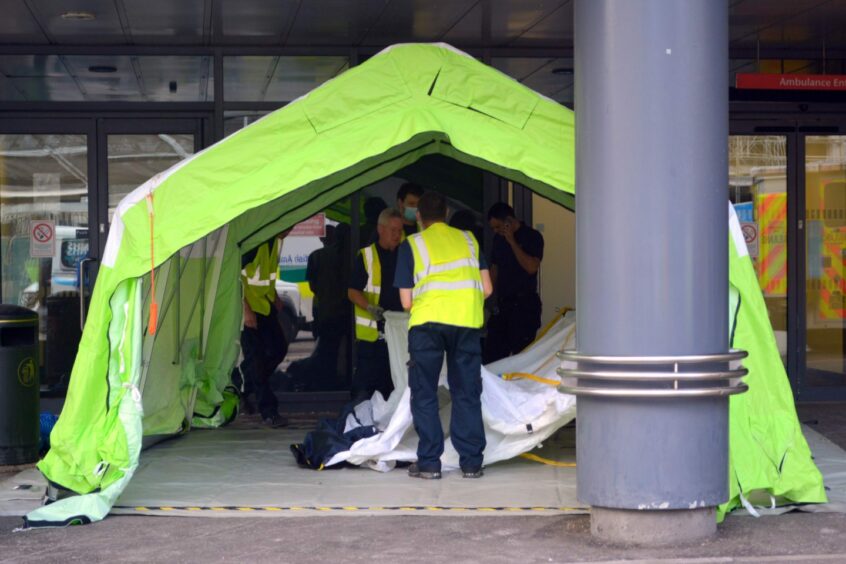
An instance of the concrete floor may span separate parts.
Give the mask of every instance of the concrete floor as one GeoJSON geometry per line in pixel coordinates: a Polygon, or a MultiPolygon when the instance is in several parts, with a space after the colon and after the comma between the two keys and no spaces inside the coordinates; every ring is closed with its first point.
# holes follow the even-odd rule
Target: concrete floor
{"type": "Polygon", "coordinates": [[[801,422],[823,435],[846,451],[846,403],[833,402],[829,403],[819,403],[809,403],[797,405],[797,412],[801,422]]]}
{"type": "Polygon", "coordinates": [[[304,518],[290,519],[141,517],[115,516],[97,524],[63,529],[10,533],[19,520],[0,517],[0,562],[224,562],[404,562],[496,563],[641,561],[646,562],[846,562],[846,514],[791,514],[777,517],[730,517],[719,527],[717,537],[701,543],[656,549],[613,546],[591,540],[588,516],[522,516],[428,517],[424,516],[304,518]]]}
{"type": "MultiPolygon", "coordinates": [[[[846,514],[793,513],[757,519],[741,515],[728,516],[713,539],[691,545],[650,548],[615,546],[596,542],[590,537],[588,516],[481,515],[465,516],[387,515],[376,516],[356,515],[286,519],[250,518],[206,518],[115,516],[88,526],[13,533],[21,519],[0,516],[0,562],[97,562],[114,561],[137,562],[326,562],[578,562],[846,562],[846,514]]],[[[800,419],[841,446],[846,448],[846,404],[816,404],[799,406],[800,419]]]]}

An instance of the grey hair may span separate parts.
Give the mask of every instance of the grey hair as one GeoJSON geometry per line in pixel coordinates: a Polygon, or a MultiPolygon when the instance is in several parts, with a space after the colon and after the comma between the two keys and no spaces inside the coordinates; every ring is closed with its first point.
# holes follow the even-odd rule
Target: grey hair
{"type": "Polygon", "coordinates": [[[394,208],[386,208],[379,213],[378,220],[378,225],[388,225],[391,219],[395,218],[402,221],[402,216],[398,210],[394,208]]]}

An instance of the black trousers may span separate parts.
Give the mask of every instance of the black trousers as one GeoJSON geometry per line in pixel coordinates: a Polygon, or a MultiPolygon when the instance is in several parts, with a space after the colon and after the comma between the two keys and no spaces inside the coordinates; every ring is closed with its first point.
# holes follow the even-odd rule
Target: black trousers
{"type": "Polygon", "coordinates": [[[483,356],[483,363],[487,364],[520,352],[534,340],[541,323],[541,302],[538,294],[526,294],[507,299],[500,299],[495,313],[488,319],[483,356]]]}
{"type": "Polygon", "coordinates": [[[394,388],[390,366],[387,343],[383,339],[373,342],[357,340],[357,354],[356,367],[353,379],[352,392],[354,400],[371,398],[375,391],[379,391],[386,400],[394,388]]]}
{"type": "Polygon", "coordinates": [[[450,430],[451,440],[459,455],[461,468],[465,471],[476,471],[481,469],[486,442],[481,411],[481,330],[434,323],[428,323],[410,328],[409,333],[409,386],[411,390],[411,408],[414,426],[419,438],[417,452],[419,469],[423,471],[441,471],[441,458],[444,448],[444,436],[440,420],[437,390],[439,377],[445,354],[447,359],[448,381],[452,403],[450,430]]]}
{"type": "Polygon", "coordinates": [[[284,359],[288,349],[288,344],[281,326],[276,309],[272,305],[270,315],[266,316],[256,313],[257,325],[256,329],[244,327],[241,336],[241,342],[244,359],[241,365],[241,370],[244,380],[244,396],[255,393],[258,410],[264,419],[278,413],[278,401],[272,389],[270,378],[278,366],[284,359]]]}

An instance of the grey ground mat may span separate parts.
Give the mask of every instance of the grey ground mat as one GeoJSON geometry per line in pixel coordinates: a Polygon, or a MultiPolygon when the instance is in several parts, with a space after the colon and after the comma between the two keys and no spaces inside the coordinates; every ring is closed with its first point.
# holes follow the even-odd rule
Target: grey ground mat
{"type": "MultiPolygon", "coordinates": [[[[410,479],[403,468],[384,473],[362,468],[316,471],[297,468],[288,446],[301,440],[304,432],[298,429],[247,429],[197,431],[158,445],[142,453],[141,464],[136,475],[111,512],[117,514],[184,514],[200,516],[271,516],[326,515],[451,514],[582,513],[588,511],[576,498],[575,429],[566,427],[548,439],[542,448],[529,453],[558,465],[546,464],[521,457],[492,465],[481,480],[464,480],[458,472],[446,472],[440,482],[410,479]]],[[[762,515],[782,513],[793,510],[846,513],[846,451],[805,425],[803,431],[826,484],[829,504],[765,508],[765,500],[755,498],[757,512],[762,515]]],[[[34,467],[0,480],[0,516],[22,516],[42,503],[46,483],[34,467]]]]}
{"type": "Polygon", "coordinates": [[[258,429],[223,429],[193,432],[184,437],[161,444],[143,453],[138,471],[127,489],[119,499],[112,513],[176,514],[183,513],[206,516],[239,515],[286,516],[322,514],[394,514],[398,512],[438,514],[454,514],[462,512],[513,513],[546,513],[585,512],[576,499],[573,430],[565,429],[547,441],[545,447],[532,453],[560,465],[552,465],[522,458],[494,464],[486,469],[486,475],[480,480],[462,479],[460,472],[446,472],[440,482],[409,478],[404,468],[382,473],[362,467],[317,471],[298,468],[288,446],[302,439],[302,431],[258,429]]]}

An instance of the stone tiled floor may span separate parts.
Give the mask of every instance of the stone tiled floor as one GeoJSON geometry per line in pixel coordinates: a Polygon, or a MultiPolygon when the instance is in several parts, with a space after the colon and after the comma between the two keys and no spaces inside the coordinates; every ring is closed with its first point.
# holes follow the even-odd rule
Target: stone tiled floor
{"type": "Polygon", "coordinates": [[[806,403],[797,405],[797,411],[800,421],[828,438],[842,448],[846,449],[846,403],[838,402],[826,403],[816,402],[814,403],[806,403]]]}

